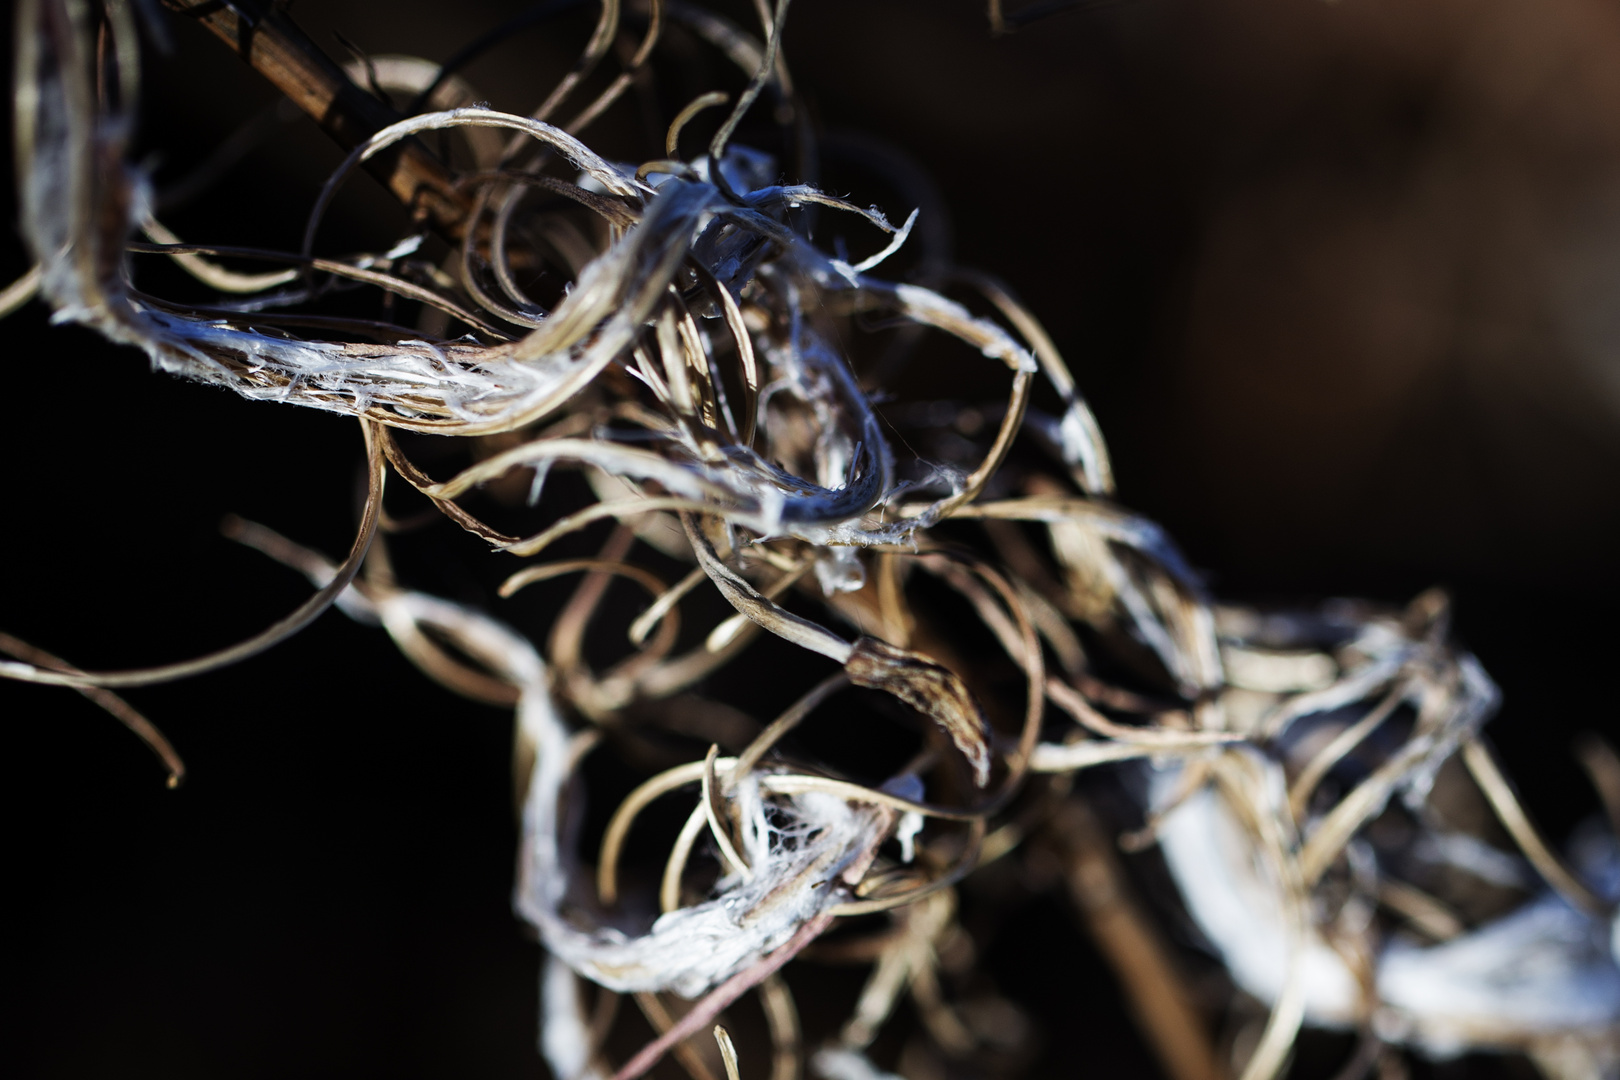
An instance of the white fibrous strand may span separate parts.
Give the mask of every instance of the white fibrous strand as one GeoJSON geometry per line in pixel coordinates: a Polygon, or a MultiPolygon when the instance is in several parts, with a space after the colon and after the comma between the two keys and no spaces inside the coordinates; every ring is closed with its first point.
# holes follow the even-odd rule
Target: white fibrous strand
{"type": "MultiPolygon", "coordinates": [[[[1612,749],[1588,753],[1609,809],[1561,852],[1535,830],[1483,734],[1500,695],[1478,662],[1451,642],[1445,595],[1425,592],[1403,610],[1346,602],[1286,611],[1217,603],[1160,527],[1116,504],[1109,453],[1074,378],[1041,324],[994,278],[939,263],[903,282],[875,277],[905,260],[931,223],[914,211],[901,224],[809,185],[786,183],[776,159],[730,139],[757,100],[790,125],[803,122],[778,45],[788,3],[762,4],[762,38],[692,5],[652,0],[626,31],[619,3],[605,3],[581,61],[530,115],[487,108],[460,75],[415,57],[371,57],[348,71],[421,107],[363,137],[317,194],[303,236],[277,251],[184,242],[155,216],[149,181],[127,160],[136,37],[127,6],[22,0],[18,18],[16,118],[22,230],[37,266],[0,295],[0,315],[40,295],[55,315],[143,351],[157,370],[264,400],[359,418],[368,448],[367,501],[353,551],[336,563],[260,525],[232,519],[226,534],[309,577],[317,597],[260,637],[204,658],[142,672],[88,672],[6,636],[0,676],[81,688],[181,769],[161,734],[107,689],[194,674],[268,648],[331,605],[388,633],[420,671],[467,698],[515,709],[523,826],[514,905],[546,947],[540,1047],[557,1080],[632,1080],[669,1050],[697,1080],[718,1080],[693,1045],[716,1039],[730,1077],[750,1073],[718,1017],[745,992],[760,995],[773,1045],[772,1080],[897,1080],[870,1055],[879,1030],[909,994],[929,1053],[961,1063],[991,1060],[999,1035],[1029,1022],[976,960],[956,884],[985,864],[1028,856],[1032,879],[1056,858],[1138,1011],[1181,1001],[1180,1026],[1143,1024],[1176,1080],[1224,1073],[1173,957],[1135,904],[1118,852],[1157,845],[1187,913],[1239,989],[1269,1010],[1232,1071],[1246,1080],[1281,1076],[1302,1027],[1358,1032],[1363,1072],[1394,1046],[1437,1058],[1484,1050],[1523,1051],[1557,1079],[1620,1076],[1620,778],[1612,749]],[[578,579],[572,599],[540,629],[411,589],[394,578],[382,481],[390,469],[421,502],[515,560],[501,598],[555,577],[578,579]],[[626,165],[597,155],[581,134],[653,62],[666,21],[741,68],[748,90],[669,104],[668,159],[626,165]],[[321,255],[321,222],[352,173],[397,154],[439,179],[407,235],[347,256],[321,255]],[[872,965],[847,1022],[806,1051],[783,967],[805,950],[872,965]],[[913,724],[910,760],[877,765],[858,738],[831,762],[796,750],[794,731],[853,701],[851,686],[913,724]],[[929,335],[1008,387],[999,401],[962,402],[946,376],[919,398],[855,343],[872,327],[893,331],[896,357],[929,335]],[[764,633],[798,647],[805,665],[768,674],[794,702],[766,725],[726,703],[728,672],[764,633]],[[588,757],[625,748],[646,779],[618,804],[594,857],[579,844],[588,757]],[[1075,823],[1092,770],[1112,769],[1137,815],[1094,844],[1075,823]],[[545,526],[524,536],[479,519],[462,502],[512,480],[545,526]],[[611,663],[593,667],[584,642],[610,585],[638,598],[611,663]],[[606,1040],[618,994],[631,995],[658,1035],[628,1062],[611,1061],[606,1040]],[[139,288],[141,261],[167,257],[217,296],[207,303],[166,300],[139,288]],[[882,238],[863,259],[814,244],[810,221],[837,214],[882,238]],[[629,855],[628,838],[657,800],[681,827],[661,861],[629,855]],[[464,437],[447,479],[419,470],[400,431],[464,437]],[[573,115],[565,108],[616,39],[630,42],[625,71],[573,115]],[[389,295],[386,319],[334,317],[319,303],[346,289],[389,295]],[[732,110],[706,149],[681,157],[685,125],[723,103],[732,110]],[[611,529],[595,556],[556,556],[552,545],[591,529],[611,529]],[[581,472],[593,497],[559,507],[551,478],[581,472]],[[565,278],[554,296],[529,296],[520,267],[565,278]],[[423,155],[442,137],[462,140],[465,169],[423,155]],[[454,250],[443,266],[421,257],[433,234],[454,250]],[[1452,827],[1459,806],[1501,833],[1452,827]]],[[[276,14],[254,33],[287,33],[276,14]]]]}

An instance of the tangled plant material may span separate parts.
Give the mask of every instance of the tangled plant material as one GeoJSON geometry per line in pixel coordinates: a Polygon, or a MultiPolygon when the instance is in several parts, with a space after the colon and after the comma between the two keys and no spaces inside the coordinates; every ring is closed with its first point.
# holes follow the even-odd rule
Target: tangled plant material
{"type": "MultiPolygon", "coordinates": [[[[1620,854],[1612,828],[1592,828],[1566,862],[1534,833],[1480,735],[1498,696],[1477,662],[1448,644],[1445,598],[1426,593],[1402,613],[1344,604],[1285,614],[1215,604],[1156,526],[1114,505],[1107,450],[1064,362],[1036,319],[990,278],[936,269],[931,280],[975,293],[982,314],[937,289],[873,276],[914,229],[803,184],[780,183],[773,159],[730,141],[755,100],[768,92],[797,121],[779,43],[788,2],[763,11],[760,39],[695,7],[651,0],[624,73],[565,125],[555,119],[624,29],[611,1],[577,66],[529,117],[487,109],[448,67],[409,57],[365,58],[349,74],[431,110],[350,128],[352,150],[318,195],[299,247],[275,251],[184,243],[153,216],[148,182],[124,157],[137,90],[137,25],[126,4],[25,0],[19,5],[16,131],[24,232],[39,265],[0,298],[8,311],[36,290],[63,320],[143,349],[158,369],[260,398],[358,417],[369,449],[369,495],[354,549],[337,565],[256,524],[232,522],[229,534],[306,573],[319,590],[307,605],[254,639],[200,660],[145,671],[87,673],[7,637],[0,675],[82,689],[180,766],[159,734],[107,689],[173,679],[245,658],[298,630],[330,605],[386,629],[423,672],[470,698],[516,706],[524,833],[516,905],[548,947],[541,1046],[557,1078],[636,1077],[669,1050],[700,1080],[711,1075],[693,1044],[742,993],[760,993],[777,1047],[774,1080],[798,1076],[800,1033],[781,968],[839,920],[874,916],[887,930],[825,945],[874,965],[849,1021],[810,1061],[829,1080],[885,1076],[864,1054],[904,993],[912,994],[936,1055],[967,1058],[985,1041],[939,978],[957,928],[954,883],[1069,820],[1076,771],[1125,761],[1146,819],[1128,846],[1159,845],[1188,911],[1239,986],[1271,1009],[1237,1067],[1246,1080],[1279,1076],[1302,1024],[1360,1031],[1357,1076],[1398,1046],[1439,1057],[1477,1049],[1520,1049],[1556,1078],[1620,1076],[1620,854]],[[582,762],[638,710],[716,678],[764,630],[840,667],[733,754],[688,761],[649,778],[618,807],[591,871],[573,842],[582,762]],[[378,537],[385,465],[463,528],[524,559],[605,518],[621,522],[598,557],[533,562],[512,575],[503,596],[557,575],[585,575],[542,650],[491,616],[399,586],[378,537]],[[900,458],[849,355],[844,328],[876,319],[948,334],[1007,371],[1011,389],[967,455],[900,458]],[[672,19],[738,61],[749,81],[702,155],[680,159],[682,127],[728,98],[704,94],[678,113],[664,140],[668,158],[629,166],[599,157],[579,136],[655,57],[661,26],[672,19]],[[778,752],[778,742],[848,685],[881,691],[932,723],[910,765],[876,786],[778,752]],[[379,251],[335,258],[315,254],[331,197],[356,168],[393,160],[389,183],[408,173],[420,230],[379,251]],[[923,582],[961,599],[1022,678],[1021,721],[993,727],[944,627],[918,615],[923,582]],[[528,537],[502,533],[459,504],[474,489],[527,472],[532,504],[558,469],[583,471],[599,498],[528,537]],[[662,869],[655,917],[625,894],[618,864],[640,813],[678,790],[697,795],[662,869]],[[614,667],[593,671],[580,642],[613,578],[632,580],[651,597],[614,667]],[[607,1061],[604,1024],[587,1017],[579,977],[636,1000],[661,1036],[627,1063],[607,1061]],[[1523,853],[1525,864],[1450,826],[1439,804],[1460,760],[1523,853]],[[434,480],[407,458],[394,430],[505,440],[448,480],[434,480]],[[1513,874],[1522,904],[1470,922],[1435,885],[1437,865],[1465,875],[1513,874]],[[859,262],[810,243],[809,212],[857,214],[888,240],[859,262]],[[132,265],[165,256],[222,296],[206,305],[166,301],[135,286],[132,265]],[[379,289],[419,312],[414,326],[310,312],[325,296],[350,288],[379,289]],[[679,608],[711,586],[737,612],[680,652],[679,608]],[[561,270],[571,284],[549,308],[525,292],[520,267],[561,270]],[[429,131],[461,136],[469,169],[458,171],[426,150],[429,131]],[[445,267],[416,257],[434,232],[457,250],[445,267]],[[691,567],[670,585],[638,553],[691,567]],[[1030,409],[1039,383],[1061,407],[1054,416],[1030,409]],[[219,258],[271,265],[255,274],[226,269],[219,258]],[[674,1017],[659,993],[697,1002],[674,1017]]],[[[1186,1080],[1225,1073],[1188,1007],[1186,1023],[1145,1022],[1169,1071],[1186,1080]]],[[[1186,999],[1150,935],[1118,962],[1139,1001],[1186,999]]],[[[327,80],[347,78],[331,61],[306,55],[279,14],[255,32],[327,80]]],[[[928,407],[919,428],[964,430],[957,406],[928,407]]],[[[224,34],[238,13],[190,10],[224,34]]],[[[714,1027],[728,1076],[739,1075],[729,1036],[714,1027]]]]}

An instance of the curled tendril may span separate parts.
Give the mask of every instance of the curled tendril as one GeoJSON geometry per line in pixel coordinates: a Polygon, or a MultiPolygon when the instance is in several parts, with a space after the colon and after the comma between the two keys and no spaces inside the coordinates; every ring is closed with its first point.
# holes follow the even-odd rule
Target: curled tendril
{"type": "MultiPolygon", "coordinates": [[[[1356,1027],[1421,1051],[1497,1046],[1620,1057],[1620,968],[1594,943],[1611,932],[1620,876],[1564,859],[1537,833],[1481,733],[1498,695],[1476,660],[1447,641],[1445,598],[1427,593],[1400,613],[1363,606],[1277,613],[1217,604],[1158,526],[1110,502],[1115,478],[1099,428],[1052,338],[999,280],[936,266],[932,287],[880,279],[916,225],[780,177],[774,160],[735,141],[762,96],[804,135],[780,45],[789,0],[758,4],[763,40],[685,2],[604,3],[581,57],[530,116],[490,109],[446,69],[408,57],[371,57],[355,68],[376,88],[412,93],[434,109],[385,124],[355,145],[317,194],[303,234],[285,250],[184,243],[147,212],[146,184],[122,143],[137,85],[136,42],[125,5],[109,4],[93,29],[83,4],[22,0],[14,106],[25,234],[37,266],[0,293],[0,316],[38,295],[63,319],[143,349],[159,369],[243,395],[359,417],[366,437],[368,493],[354,547],[336,564],[260,526],[232,520],[226,533],[309,575],[318,593],[259,636],[199,660],[142,671],[85,673],[9,637],[0,676],[80,688],[144,738],[179,777],[179,759],[152,725],[105,689],[185,677],[244,659],[297,631],[329,606],[384,628],[421,670],[465,697],[516,708],[523,833],[517,905],[548,947],[544,1050],[560,1076],[631,1079],[757,987],[772,1031],[774,1080],[796,1080],[802,1035],[778,970],[841,918],[881,916],[892,928],[843,949],[875,964],[848,1025],[811,1060],[831,1080],[881,1075],[864,1053],[908,987],[937,1046],[964,1056],[981,1040],[949,1000],[938,970],[956,925],[956,882],[1070,819],[1080,771],[1135,761],[1148,796],[1132,848],[1158,842],[1187,907],[1240,986],[1271,1007],[1242,1080],[1278,1076],[1301,1025],[1356,1027]],[[457,525],[525,564],[499,590],[502,599],[542,580],[581,575],[541,647],[489,614],[402,587],[376,534],[403,528],[381,508],[385,464],[457,525]],[[1438,772],[1456,756],[1539,877],[1520,908],[1477,926],[1403,876],[1416,851],[1449,839],[1432,803],[1438,772]],[[353,170],[434,131],[460,133],[475,163],[442,184],[466,215],[449,223],[423,207],[412,234],[375,252],[317,256],[324,216],[353,170]],[[661,132],[666,159],[614,163],[579,138],[655,61],[666,18],[722,51],[749,79],[741,93],[697,96],[661,132]],[[922,402],[905,438],[848,344],[856,327],[877,322],[943,334],[1009,374],[1004,402],[922,402]],[[878,691],[921,719],[913,760],[880,784],[854,766],[800,760],[791,737],[849,686],[878,691]],[[587,756],[645,738],[647,727],[696,744],[689,759],[655,770],[612,813],[593,872],[582,866],[565,822],[578,808],[587,756]],[[765,631],[833,665],[768,726],[697,694],[765,631]],[[623,872],[630,833],[657,800],[683,801],[685,824],[640,880],[657,880],[656,905],[623,872]],[[551,515],[540,531],[511,536],[459,502],[516,475],[551,515]],[[395,430],[499,439],[437,480],[409,460],[395,430]],[[136,288],[132,254],[167,256],[221,297],[205,305],[167,301],[136,288]],[[634,993],[659,1037],[616,1070],[602,1050],[618,993],[634,993]],[[843,213],[882,245],[862,259],[819,249],[805,226],[811,211],[843,213]],[[587,632],[625,582],[640,590],[616,658],[587,657],[587,632]],[[1543,959],[1499,998],[1419,992],[1461,986],[1484,960],[1543,959]],[[628,18],[623,70],[564,127],[550,121],[608,54],[628,18]],[[344,318],[301,309],[342,288],[388,295],[387,320],[344,318]],[[733,105],[700,157],[679,159],[681,132],[704,108],[733,105]],[[1402,812],[1415,838],[1399,857],[1382,857],[1366,839],[1370,824],[1402,812]],[[551,547],[612,518],[618,524],[595,557],[550,557],[551,547]],[[562,469],[583,472],[597,498],[559,507],[546,480],[562,469]],[[699,623],[700,641],[681,643],[710,587],[736,614],[699,623]],[[457,253],[441,266],[418,257],[433,227],[457,253]],[[586,1019],[576,974],[604,987],[597,1019],[586,1019]],[[527,293],[547,274],[566,285],[543,303],[527,293]],[[676,1018],[658,994],[699,999],[676,1018]],[[932,615],[943,591],[962,617],[932,615]]],[[[1088,911],[1121,914],[1108,851],[1092,848],[1069,874],[1088,911]]],[[[1143,1002],[1187,997],[1144,935],[1124,981],[1143,1002]]],[[[1613,809],[1613,753],[1585,752],[1613,809]]],[[[728,1080],[741,1070],[725,1028],[714,1028],[728,1080]]],[[[1195,1031],[1177,1055],[1214,1061],[1195,1031]]],[[[713,1071],[688,1047],[678,1052],[694,1076],[713,1071]]]]}

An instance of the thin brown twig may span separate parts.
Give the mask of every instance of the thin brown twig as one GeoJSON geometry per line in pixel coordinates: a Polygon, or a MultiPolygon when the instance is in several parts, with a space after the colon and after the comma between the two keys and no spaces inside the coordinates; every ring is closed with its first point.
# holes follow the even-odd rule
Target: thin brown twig
{"type": "MultiPolygon", "coordinates": [[[[185,765],[169,741],[153,723],[117,695],[101,687],[82,685],[74,688],[125,726],[155,754],[168,771],[167,786],[172,789],[179,786],[186,774],[185,765]]],[[[41,668],[79,675],[79,669],[46,651],[4,632],[0,632],[0,652],[41,668]]]]}
{"type": "Polygon", "coordinates": [[[789,941],[710,992],[671,1028],[641,1050],[614,1074],[613,1080],[634,1080],[646,1072],[675,1045],[696,1034],[712,1023],[724,1008],[777,971],[832,924],[834,915],[823,913],[804,923],[789,941]]]}
{"type": "Polygon", "coordinates": [[[1065,848],[1070,860],[1066,877],[1071,895],[1084,916],[1092,937],[1122,982],[1132,1014],[1165,1071],[1174,1080],[1229,1080],[1207,1034],[1207,1023],[1194,1004],[1194,1000],[1159,933],[1132,896],[1122,867],[1094,813],[1077,797],[1062,807],[1050,835],[1065,848]]]}

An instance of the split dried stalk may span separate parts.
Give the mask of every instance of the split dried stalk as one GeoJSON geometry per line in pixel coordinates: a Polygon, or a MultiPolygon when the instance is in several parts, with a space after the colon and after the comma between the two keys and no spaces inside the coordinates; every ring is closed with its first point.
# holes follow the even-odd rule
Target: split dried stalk
{"type": "MultiPolygon", "coordinates": [[[[934,1050],[966,1061],[986,1049],[942,951],[962,938],[955,885],[984,861],[1015,859],[1045,814],[1074,857],[1069,883],[1168,1070],[1182,1080],[1223,1074],[1166,951],[1126,895],[1122,870],[1083,801],[1060,802],[1074,773],[1111,765],[1151,793],[1129,847],[1157,841],[1185,906],[1241,987],[1271,1009],[1243,1080],[1279,1076],[1302,1024],[1378,1032],[1357,1068],[1396,1045],[1435,1055],[1466,1049],[1520,1049],[1540,1060],[1620,1061],[1620,969],[1605,951],[1620,887],[1602,855],[1567,861],[1538,835],[1479,736],[1499,697],[1477,661],[1448,642],[1445,597],[1428,592],[1400,612],[1364,605],[1272,613],[1216,603],[1159,526],[1112,503],[1114,475],[1100,431],[1054,341],[1004,284],[977,272],[938,266],[933,288],[876,276],[915,227],[782,177],[776,161],[735,141],[772,101],[785,145],[810,146],[780,46],[789,3],[758,4],[762,38],[677,0],[630,10],[605,0],[581,56],[528,114],[489,108],[446,67],[412,57],[359,58],[351,70],[433,109],[400,117],[303,36],[284,12],[168,1],[209,27],[350,151],[284,249],[184,243],[146,211],[146,181],[125,157],[138,71],[133,23],[124,5],[22,0],[14,101],[23,231],[38,265],[0,294],[0,315],[38,295],[63,319],[144,350],[158,369],[243,395],[360,418],[367,442],[369,492],[354,548],[337,564],[260,526],[233,520],[226,533],[305,573],[319,590],[301,609],[243,644],[191,662],[132,672],[83,673],[8,637],[0,677],[72,686],[106,706],[179,770],[162,736],[106,690],[193,675],[268,649],[331,606],[385,629],[423,672],[470,699],[515,707],[524,826],[516,905],[549,949],[543,1048],[559,1075],[594,1080],[616,1071],[601,1053],[616,994],[635,994],[661,1033],[615,1073],[631,1080],[757,987],[772,1031],[772,1080],[797,1080],[803,1035],[780,969],[841,918],[881,916],[891,929],[843,952],[874,965],[848,1021],[810,1060],[830,1080],[885,1076],[865,1054],[907,993],[934,1050]],[[501,598],[541,581],[583,575],[548,630],[534,636],[396,581],[379,528],[385,463],[455,525],[526,565],[507,576],[501,598]],[[1521,906],[1472,926],[1411,867],[1485,839],[1448,833],[1435,804],[1439,771],[1459,755],[1548,889],[1528,885],[1521,906]],[[662,58],[665,20],[718,49],[748,80],[740,96],[711,91],[672,111],[660,161],[613,163],[580,137],[662,58]],[[849,343],[874,320],[932,333],[1009,372],[1004,401],[885,403],[849,343]],[[914,758],[879,784],[861,764],[798,761],[792,739],[846,686],[880,690],[918,719],[914,758]],[[610,817],[594,869],[582,865],[564,824],[579,808],[585,759],[646,737],[642,724],[693,744],[691,759],[653,768],[610,817]],[[771,725],[671,720],[701,680],[723,706],[728,666],[765,631],[803,649],[811,676],[783,675],[785,710],[771,725]],[[371,171],[414,213],[412,233],[339,258],[316,253],[333,196],[357,169],[371,171]],[[545,521],[509,534],[461,505],[483,486],[525,482],[545,521]],[[134,254],[167,256],[221,296],[206,304],[167,301],[136,286],[134,254]],[[661,798],[684,806],[676,840],[632,876],[623,873],[630,833],[661,798]],[[587,656],[587,632],[628,580],[641,592],[612,659],[587,656]],[[874,253],[859,259],[818,249],[803,226],[811,209],[867,231],[874,253]],[[393,429],[467,438],[442,480],[411,463],[393,429]],[[606,57],[627,21],[622,70],[563,127],[550,123],[606,57]],[[307,310],[339,288],[387,297],[378,320],[307,310]],[[701,110],[732,105],[703,154],[680,160],[681,133],[701,110]],[[694,601],[711,590],[734,611],[681,645],[694,601]],[[463,135],[475,167],[458,171],[431,153],[428,133],[463,135]],[[555,557],[553,544],[615,521],[594,557],[555,557]],[[584,472],[596,498],[559,502],[546,480],[564,469],[584,472]],[[1470,974],[1486,961],[1516,973],[1494,997],[1470,974]],[[578,976],[605,987],[598,1022],[585,1019],[578,976]],[[442,265],[418,257],[428,228],[454,243],[442,265]],[[544,305],[523,290],[543,274],[569,284],[544,305]],[[1410,838],[1391,850],[1374,823],[1398,820],[1410,838]],[[677,1020],[655,995],[697,999],[677,1020]]],[[[1613,755],[1587,750],[1590,768],[1614,815],[1613,755]]],[[[729,1080],[741,1073],[725,1029],[713,1028],[729,1080]]]]}

